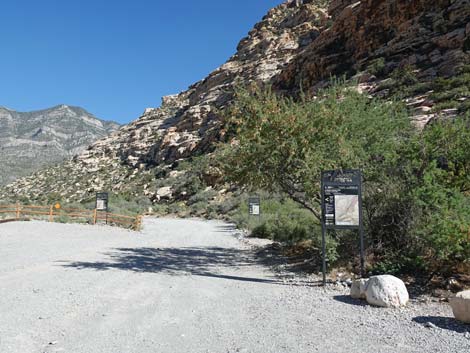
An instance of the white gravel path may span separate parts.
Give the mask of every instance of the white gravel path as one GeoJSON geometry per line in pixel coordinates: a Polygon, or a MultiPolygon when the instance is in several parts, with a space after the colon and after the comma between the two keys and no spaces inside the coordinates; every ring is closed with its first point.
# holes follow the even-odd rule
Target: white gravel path
{"type": "Polygon", "coordinates": [[[249,245],[233,236],[233,231],[226,223],[210,221],[162,219],[145,219],[143,233],[136,233],[114,228],[32,222],[0,224],[0,353],[42,353],[47,352],[90,353],[225,353],[229,352],[266,353],[300,352],[353,353],[470,352],[470,327],[456,324],[447,305],[413,303],[406,309],[398,310],[373,308],[348,299],[346,290],[331,288],[324,290],[309,282],[290,283],[280,280],[270,270],[257,262],[249,245]],[[424,327],[430,321],[435,328],[424,327]]]}

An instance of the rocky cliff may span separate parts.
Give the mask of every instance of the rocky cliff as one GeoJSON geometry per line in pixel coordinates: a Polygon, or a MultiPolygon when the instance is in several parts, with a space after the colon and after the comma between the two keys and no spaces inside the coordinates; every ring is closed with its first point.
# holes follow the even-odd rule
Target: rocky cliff
{"type": "Polygon", "coordinates": [[[235,85],[256,82],[273,84],[276,90],[294,96],[301,88],[314,96],[317,89],[327,85],[332,75],[342,76],[355,81],[361,90],[382,97],[397,97],[406,101],[410,108],[410,114],[420,125],[440,114],[454,115],[468,110],[469,85],[470,15],[470,0],[367,0],[359,1],[341,0],[325,1],[305,0],[301,1],[288,1],[271,10],[240,43],[234,56],[203,80],[194,84],[185,92],[164,98],[160,108],[146,110],[142,116],[116,133],[93,144],[84,152],[60,167],[49,169],[17,182],[2,191],[3,196],[17,197],[39,189],[42,193],[56,192],[74,201],[84,199],[97,190],[105,189],[137,195],[146,195],[153,200],[159,200],[157,188],[165,182],[155,181],[155,167],[172,169],[174,162],[210,151],[214,143],[222,136],[220,112],[231,102],[235,85]],[[63,183],[48,184],[49,179],[61,179],[63,183]]]}
{"type": "Polygon", "coordinates": [[[61,105],[49,109],[24,113],[0,107],[0,163],[2,167],[0,171],[0,185],[9,183],[21,176],[25,176],[39,169],[68,159],[81,152],[92,142],[105,136],[114,131],[120,126],[116,123],[99,120],[81,108],[61,105]]]}

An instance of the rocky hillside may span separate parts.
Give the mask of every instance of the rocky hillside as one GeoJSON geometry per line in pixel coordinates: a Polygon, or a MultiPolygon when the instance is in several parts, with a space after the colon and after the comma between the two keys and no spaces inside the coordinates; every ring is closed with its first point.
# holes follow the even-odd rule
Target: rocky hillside
{"type": "Polygon", "coordinates": [[[20,177],[25,176],[39,169],[70,158],[84,150],[90,143],[107,135],[116,130],[120,126],[113,122],[99,120],[81,108],[61,105],[49,109],[23,113],[0,107],[0,163],[2,167],[0,174],[0,185],[9,183],[20,177]]]}
{"type": "Polygon", "coordinates": [[[39,191],[43,194],[57,193],[71,200],[84,200],[97,190],[105,189],[133,195],[145,195],[153,201],[174,196],[175,190],[171,188],[171,179],[180,173],[172,170],[178,161],[209,151],[225,132],[221,129],[221,111],[231,102],[235,85],[253,82],[271,83],[279,91],[293,96],[301,89],[314,95],[317,89],[326,85],[333,74],[355,80],[361,90],[384,98],[395,97],[405,100],[410,108],[410,116],[422,125],[439,114],[455,115],[468,110],[470,74],[470,0],[391,0],[361,1],[341,0],[325,1],[305,0],[301,1],[288,1],[271,10],[241,41],[234,56],[207,77],[180,94],[164,98],[160,108],[146,110],[142,116],[116,133],[93,144],[83,153],[61,166],[43,171],[13,184],[0,192],[0,196],[13,198],[39,191]],[[50,184],[50,180],[64,181],[50,184]]]}
{"type": "Polygon", "coordinates": [[[470,0],[384,0],[370,1],[332,0],[329,7],[330,25],[318,38],[296,56],[275,80],[277,88],[292,94],[301,87],[313,93],[319,88],[326,85],[332,75],[352,77],[358,80],[362,89],[381,97],[396,95],[405,100],[412,109],[412,114],[417,122],[422,125],[438,114],[454,115],[470,108],[467,100],[470,96],[468,75],[470,58],[470,0]]]}

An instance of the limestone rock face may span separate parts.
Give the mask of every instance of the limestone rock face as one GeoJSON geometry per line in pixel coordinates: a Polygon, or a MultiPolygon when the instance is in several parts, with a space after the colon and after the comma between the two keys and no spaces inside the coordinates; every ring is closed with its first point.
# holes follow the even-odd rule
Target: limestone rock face
{"type": "Polygon", "coordinates": [[[459,321],[470,324],[470,290],[469,290],[458,293],[454,298],[450,298],[449,301],[455,317],[459,321]]]}
{"type": "Polygon", "coordinates": [[[328,8],[328,12],[332,18],[337,18],[338,15],[348,6],[355,2],[357,2],[353,0],[331,0],[328,8]]]}
{"type": "Polygon", "coordinates": [[[403,281],[391,275],[372,276],[368,281],[366,292],[366,299],[369,304],[381,307],[398,307],[405,306],[409,300],[409,294],[403,281]]]}
{"type": "Polygon", "coordinates": [[[345,73],[360,70],[375,58],[384,58],[387,64],[394,67],[410,64],[428,68],[424,75],[452,74],[464,62],[468,62],[468,47],[465,43],[469,40],[467,28],[470,14],[470,5],[468,0],[458,0],[450,2],[446,0],[419,0],[413,1],[399,0],[352,1],[346,0],[335,0],[330,3],[330,13],[335,19],[330,28],[324,31],[284,69],[278,80],[279,85],[284,88],[297,89],[303,84],[302,88],[313,87],[332,74],[340,75],[345,73]]]}
{"type": "MultiPolygon", "coordinates": [[[[325,30],[294,59],[288,63],[283,71],[276,79],[276,88],[291,94],[300,88],[313,94],[327,82],[332,75],[341,76],[352,76],[356,73],[368,70],[373,62],[381,61],[383,65],[382,71],[389,77],[395,70],[408,67],[413,68],[418,82],[431,83],[438,77],[451,77],[470,61],[470,38],[469,34],[470,4],[469,0],[430,0],[376,0],[372,1],[332,0],[330,4],[331,27],[325,30]]],[[[423,126],[436,115],[430,112],[433,103],[428,98],[432,93],[430,88],[418,97],[412,96],[408,106],[414,109],[414,116],[418,126],[423,126]]],[[[360,84],[362,90],[381,97],[386,97],[389,91],[380,81],[372,78],[360,84]]]]}

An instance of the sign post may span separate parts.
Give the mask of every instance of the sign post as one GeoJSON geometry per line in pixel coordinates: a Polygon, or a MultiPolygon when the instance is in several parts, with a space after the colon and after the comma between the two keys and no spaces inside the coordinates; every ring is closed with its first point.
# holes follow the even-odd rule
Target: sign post
{"type": "Polygon", "coordinates": [[[329,229],[349,229],[358,230],[360,236],[361,278],[365,273],[365,263],[364,244],[362,204],[362,173],[358,170],[338,170],[334,171],[326,171],[322,172],[321,179],[322,237],[323,269],[323,284],[326,285],[327,260],[326,253],[326,234],[329,229]]]}
{"type": "Polygon", "coordinates": [[[249,210],[249,214],[253,216],[256,216],[261,217],[260,198],[259,196],[253,196],[255,197],[250,197],[248,201],[249,210]]]}
{"type": "Polygon", "coordinates": [[[105,192],[101,192],[96,194],[96,202],[95,207],[96,211],[104,211],[106,214],[106,225],[107,223],[107,219],[109,198],[109,194],[105,192]]]}

